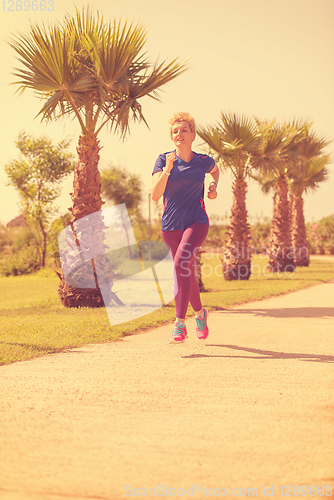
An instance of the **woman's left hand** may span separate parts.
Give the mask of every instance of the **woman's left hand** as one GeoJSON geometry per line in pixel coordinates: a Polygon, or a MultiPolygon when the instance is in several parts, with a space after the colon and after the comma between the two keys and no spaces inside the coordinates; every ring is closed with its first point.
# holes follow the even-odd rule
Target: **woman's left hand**
{"type": "Polygon", "coordinates": [[[217,198],[217,194],[216,187],[215,183],[211,183],[208,188],[209,190],[207,196],[209,199],[213,199],[217,198]]]}

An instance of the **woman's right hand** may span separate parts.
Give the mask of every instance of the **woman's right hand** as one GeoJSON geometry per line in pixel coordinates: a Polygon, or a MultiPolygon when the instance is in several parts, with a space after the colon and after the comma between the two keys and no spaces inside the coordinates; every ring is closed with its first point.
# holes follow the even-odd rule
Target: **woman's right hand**
{"type": "Polygon", "coordinates": [[[175,151],[172,152],[167,154],[166,157],[166,167],[169,174],[171,170],[172,170],[174,161],[176,160],[176,155],[175,151]]]}

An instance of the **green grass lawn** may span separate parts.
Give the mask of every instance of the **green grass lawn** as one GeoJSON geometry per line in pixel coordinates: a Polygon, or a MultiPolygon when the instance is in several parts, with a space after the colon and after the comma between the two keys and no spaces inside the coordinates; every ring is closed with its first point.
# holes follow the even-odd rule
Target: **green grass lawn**
{"type": "MultiPolygon", "coordinates": [[[[137,331],[151,328],[160,324],[173,321],[174,315],[174,302],[144,317],[111,327],[105,309],[82,308],[78,309],[66,309],[59,301],[57,291],[59,280],[52,270],[44,270],[32,275],[0,278],[0,364],[7,364],[18,361],[26,360],[40,356],[87,344],[114,341],[137,331]]],[[[270,274],[266,269],[266,260],[258,256],[253,261],[253,274],[248,281],[225,281],[221,274],[220,259],[216,256],[208,255],[203,261],[203,279],[207,292],[202,294],[203,305],[211,309],[222,309],[230,306],[294,291],[334,279],[334,262],[312,259],[309,268],[298,268],[295,274],[270,274]]],[[[193,314],[190,307],[187,315],[193,314]]]]}

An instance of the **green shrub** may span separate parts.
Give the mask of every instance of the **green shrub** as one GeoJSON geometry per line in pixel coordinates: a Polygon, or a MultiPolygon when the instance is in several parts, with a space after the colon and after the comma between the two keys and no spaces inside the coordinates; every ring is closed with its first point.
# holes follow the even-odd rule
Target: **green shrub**
{"type": "Polygon", "coordinates": [[[264,253],[264,249],[268,248],[269,246],[270,231],[271,225],[271,221],[267,218],[262,222],[258,221],[250,227],[250,246],[255,249],[257,253],[264,253]]]}
{"type": "Polygon", "coordinates": [[[334,215],[332,215],[321,219],[318,225],[316,232],[319,237],[319,242],[321,242],[321,246],[325,253],[334,254],[334,215]]]}
{"type": "Polygon", "coordinates": [[[51,258],[56,267],[60,267],[60,261],[58,241],[58,237],[61,232],[67,225],[70,221],[71,216],[69,213],[56,219],[50,224],[50,228],[48,233],[47,248],[47,256],[51,258]]]}
{"type": "Polygon", "coordinates": [[[208,234],[204,245],[207,249],[208,247],[215,248],[219,248],[223,246],[225,242],[227,230],[227,226],[225,225],[220,225],[212,224],[209,228],[208,234]]]}
{"type": "MultiPolygon", "coordinates": [[[[269,239],[271,223],[270,219],[264,219],[264,221],[258,221],[250,227],[250,239],[249,244],[251,248],[255,249],[256,253],[263,253],[265,248],[269,247],[269,239]]],[[[217,248],[224,247],[227,234],[227,225],[210,225],[208,235],[205,241],[205,247],[217,248]]]]}
{"type": "Polygon", "coordinates": [[[140,247],[142,254],[143,259],[144,261],[153,260],[158,260],[158,261],[163,259],[167,256],[168,252],[165,243],[162,241],[141,241],[140,243],[140,247]]]}
{"type": "Polygon", "coordinates": [[[21,248],[24,246],[29,244],[33,239],[33,235],[29,227],[25,226],[10,227],[0,226],[0,251],[8,248],[12,248],[16,250],[21,248]]]}
{"type": "Polygon", "coordinates": [[[13,246],[7,251],[1,253],[0,258],[0,275],[5,276],[16,276],[21,275],[28,274],[37,270],[40,268],[39,263],[40,259],[36,247],[33,245],[26,245],[21,248],[16,250],[13,246]]]}
{"type": "Polygon", "coordinates": [[[311,224],[307,224],[307,235],[310,249],[310,253],[323,254],[328,253],[334,256],[334,215],[322,218],[319,222],[311,224]]]}

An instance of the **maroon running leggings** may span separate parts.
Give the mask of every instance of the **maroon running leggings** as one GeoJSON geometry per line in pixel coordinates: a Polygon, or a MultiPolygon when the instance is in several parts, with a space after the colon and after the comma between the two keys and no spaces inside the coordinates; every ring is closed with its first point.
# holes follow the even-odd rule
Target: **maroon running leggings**
{"type": "Polygon", "coordinates": [[[162,231],[162,237],[173,259],[174,265],[174,276],[175,282],[174,286],[175,294],[176,318],[185,318],[189,303],[189,301],[194,311],[200,311],[202,307],[200,297],[199,288],[195,272],[195,257],[197,252],[203,243],[208,233],[209,225],[202,223],[194,223],[185,230],[162,231]]]}

